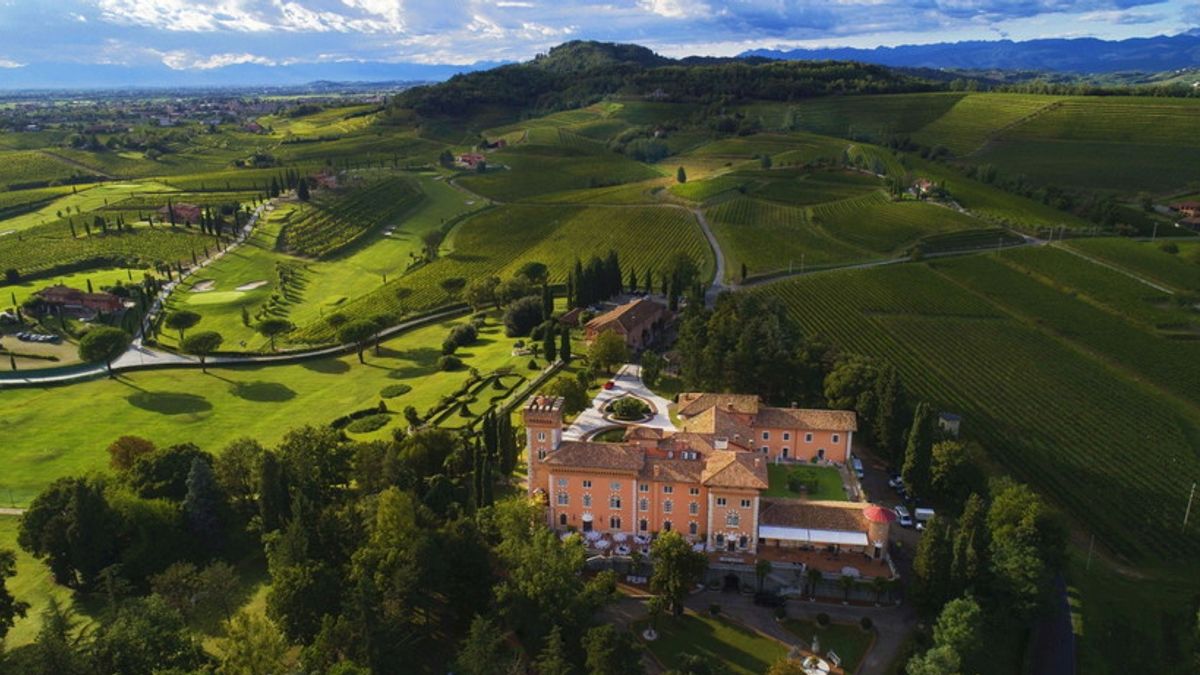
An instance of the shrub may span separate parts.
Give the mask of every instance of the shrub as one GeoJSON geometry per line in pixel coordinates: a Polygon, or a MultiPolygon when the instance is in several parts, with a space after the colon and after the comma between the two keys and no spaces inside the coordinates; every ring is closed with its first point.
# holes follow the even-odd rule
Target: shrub
{"type": "Polygon", "coordinates": [[[643,418],[650,414],[650,407],[644,402],[639,399],[627,397],[616,400],[610,404],[609,409],[615,418],[622,420],[638,420],[643,418]]]}
{"type": "Polygon", "coordinates": [[[873,626],[873,622],[871,618],[867,616],[861,617],[860,624],[861,630],[868,632],[872,630],[873,626]]]}
{"type": "Polygon", "coordinates": [[[531,370],[539,370],[540,368],[535,358],[530,360],[527,367],[531,370]]]}
{"type": "Polygon", "coordinates": [[[441,350],[443,355],[451,355],[457,350],[458,344],[448,337],[442,342],[441,350]]]}
{"type": "Polygon", "coordinates": [[[1179,247],[1174,243],[1168,242],[1160,245],[1160,250],[1166,253],[1174,255],[1179,253],[1179,247]]]}
{"type": "Polygon", "coordinates": [[[478,336],[478,329],[472,324],[463,324],[452,328],[447,339],[453,341],[459,346],[465,346],[474,342],[478,336]]]}
{"type": "Polygon", "coordinates": [[[346,428],[347,431],[355,433],[367,433],[375,431],[385,426],[390,420],[389,414],[379,413],[357,419],[351,423],[346,428]]]}
{"type": "Polygon", "coordinates": [[[451,371],[461,368],[463,364],[462,360],[456,356],[450,355],[444,355],[438,359],[436,364],[439,370],[446,371],[451,371]]]}
{"type": "Polygon", "coordinates": [[[520,337],[527,336],[532,329],[543,321],[541,298],[536,296],[527,296],[514,301],[505,312],[504,321],[507,337],[520,337]]]}
{"type": "Polygon", "coordinates": [[[396,384],[384,387],[380,392],[380,396],[385,399],[395,398],[407,393],[412,389],[410,385],[404,384],[396,384]]]}
{"type": "Polygon", "coordinates": [[[816,619],[816,623],[822,628],[828,627],[830,623],[830,616],[826,613],[822,612],[817,614],[816,619]]]}
{"type": "Polygon", "coordinates": [[[6,283],[17,283],[20,279],[20,275],[18,270],[14,268],[9,268],[5,270],[5,279],[6,283]]]}

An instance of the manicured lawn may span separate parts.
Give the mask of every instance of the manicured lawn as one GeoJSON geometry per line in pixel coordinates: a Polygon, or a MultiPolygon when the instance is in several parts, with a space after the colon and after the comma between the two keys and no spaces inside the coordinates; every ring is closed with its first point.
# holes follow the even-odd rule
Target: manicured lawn
{"type": "Polygon", "coordinates": [[[842,666],[847,673],[853,673],[871,645],[872,636],[856,625],[832,624],[820,629],[814,621],[787,619],[781,625],[806,643],[810,643],[814,635],[818,637],[822,657],[831,650],[841,659],[842,666]]]}
{"type": "MultiPolygon", "coordinates": [[[[17,545],[19,518],[11,516],[0,516],[0,550],[11,550],[16,553],[17,574],[8,580],[6,586],[17,600],[28,603],[30,607],[25,618],[18,619],[4,640],[4,646],[9,649],[32,642],[41,626],[41,615],[47,608],[52,597],[66,608],[74,608],[83,624],[88,622],[80,607],[75,607],[74,596],[69,589],[55,584],[49,570],[44,564],[23,551],[17,545]]],[[[7,494],[4,501],[7,506],[7,494]]]]}
{"type": "Polygon", "coordinates": [[[770,497],[806,497],[811,499],[845,501],[847,498],[839,471],[835,467],[800,465],[770,464],[768,468],[769,476],[769,488],[763,495],[770,497]],[[803,492],[790,489],[788,484],[789,478],[794,476],[811,486],[815,483],[815,487],[803,492]]]}
{"type": "MultiPolygon", "coordinates": [[[[731,672],[759,675],[788,653],[788,647],[784,644],[722,617],[711,617],[690,612],[680,617],[666,617],[659,621],[657,641],[646,643],[651,653],[665,666],[669,668],[677,666],[682,655],[689,654],[724,664],[731,672]]],[[[640,623],[636,629],[639,635],[644,626],[640,623]]]]}
{"type": "MultiPolygon", "coordinates": [[[[506,365],[529,377],[528,357],[512,357],[512,340],[504,337],[502,327],[490,322],[481,332],[477,342],[457,351],[465,366],[453,372],[440,372],[435,365],[443,338],[458,319],[421,328],[384,343],[381,356],[366,352],[366,365],[360,365],[354,355],[310,361],[294,365],[262,367],[211,368],[207,375],[193,369],[135,372],[116,380],[98,380],[61,387],[0,391],[0,426],[6,438],[0,451],[0,497],[25,505],[54,478],[107,468],[106,446],[122,434],[135,433],[161,444],[194,442],[214,454],[235,438],[250,436],[268,444],[277,442],[287,430],[306,424],[326,424],[341,415],[378,404],[383,387],[404,383],[412,390],[385,403],[395,413],[410,405],[424,413],[467,381],[470,367],[486,374],[506,365]]],[[[398,413],[390,424],[371,436],[386,436],[403,418],[398,413]]],[[[483,410],[483,402],[472,405],[475,414],[483,410]]],[[[463,420],[452,415],[452,426],[463,420]]]]}

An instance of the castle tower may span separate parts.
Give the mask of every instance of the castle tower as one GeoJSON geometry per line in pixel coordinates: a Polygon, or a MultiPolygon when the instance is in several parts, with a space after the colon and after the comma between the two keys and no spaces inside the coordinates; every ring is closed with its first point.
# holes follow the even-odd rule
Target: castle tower
{"type": "Polygon", "coordinates": [[[540,489],[544,494],[547,488],[545,484],[545,475],[542,469],[542,462],[547,455],[558,449],[562,439],[563,419],[563,398],[538,395],[531,398],[523,411],[523,420],[526,428],[528,457],[528,488],[531,495],[540,489]]]}

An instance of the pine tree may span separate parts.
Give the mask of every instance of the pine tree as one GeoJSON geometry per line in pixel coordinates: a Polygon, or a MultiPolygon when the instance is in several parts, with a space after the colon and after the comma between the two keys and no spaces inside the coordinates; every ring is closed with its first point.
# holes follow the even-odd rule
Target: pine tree
{"type": "Polygon", "coordinates": [[[988,545],[987,508],[983,499],[977,494],[972,494],[966,501],[962,515],[959,520],[954,540],[951,575],[954,585],[952,595],[956,596],[966,592],[978,592],[984,582],[984,576],[988,566],[987,555],[988,545]]]}
{"type": "Polygon", "coordinates": [[[183,505],[183,513],[190,533],[201,543],[214,549],[219,548],[222,537],[221,518],[221,509],[223,498],[211,466],[206,461],[198,457],[193,459],[186,482],[187,492],[183,505]]]}
{"type": "Polygon", "coordinates": [[[285,468],[274,452],[263,452],[258,472],[260,518],[262,523],[262,530],[264,534],[281,528],[288,517],[288,483],[285,468]]]}
{"type": "Polygon", "coordinates": [[[943,518],[936,516],[927,522],[925,533],[920,538],[913,562],[915,580],[914,589],[918,604],[933,612],[951,598],[952,587],[951,576],[953,561],[953,532],[949,522],[943,518]]]}
{"type": "Polygon", "coordinates": [[[676,178],[678,183],[686,183],[687,179],[687,175],[684,167],[680,166],[677,170],[676,178]]]}
{"type": "Polygon", "coordinates": [[[875,386],[875,399],[876,407],[872,427],[876,448],[891,460],[892,465],[900,464],[903,460],[900,450],[903,439],[903,416],[906,405],[904,391],[897,372],[893,366],[885,365],[880,370],[875,386]]]}
{"type": "Polygon", "coordinates": [[[298,182],[297,195],[300,201],[307,202],[310,198],[310,194],[307,180],[301,177],[298,182]]]}
{"type": "Polygon", "coordinates": [[[574,671],[569,658],[562,638],[560,626],[555,625],[546,639],[544,645],[535,662],[536,672],[540,675],[571,675],[574,671]]]}

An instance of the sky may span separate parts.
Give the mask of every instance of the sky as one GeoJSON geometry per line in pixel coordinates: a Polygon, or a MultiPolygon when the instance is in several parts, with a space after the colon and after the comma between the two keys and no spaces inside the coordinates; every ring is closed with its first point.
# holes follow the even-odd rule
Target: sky
{"type": "Polygon", "coordinates": [[[1108,39],[1174,34],[1200,26],[1200,0],[286,0],[0,0],[0,84],[4,69],[42,63],[95,63],[138,66],[161,64],[176,70],[207,70],[240,63],[270,65],[340,61],[454,64],[528,59],[554,45],[573,39],[636,42],[668,56],[736,54],[748,49],[835,46],[865,47],[983,39],[1093,36],[1108,39]]]}

